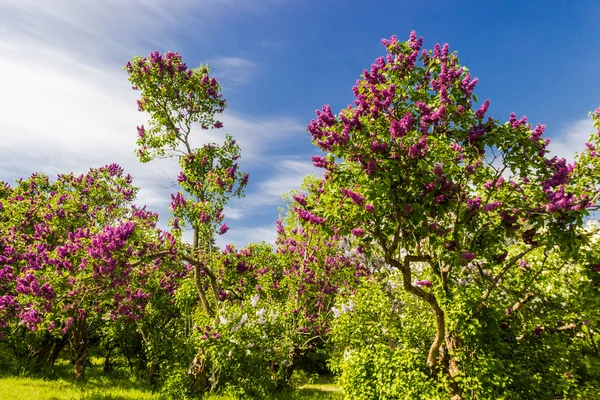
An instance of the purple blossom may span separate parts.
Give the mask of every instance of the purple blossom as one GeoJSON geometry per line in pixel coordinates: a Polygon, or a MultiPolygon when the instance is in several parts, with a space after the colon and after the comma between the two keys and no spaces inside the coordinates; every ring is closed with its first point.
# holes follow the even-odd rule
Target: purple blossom
{"type": "Polygon", "coordinates": [[[488,98],[480,107],[476,112],[475,115],[477,119],[482,120],[484,117],[488,109],[490,104],[490,100],[488,98]]]}
{"type": "Polygon", "coordinates": [[[420,286],[430,287],[432,286],[432,282],[429,280],[419,280],[414,283],[415,285],[420,286]]]}
{"type": "Polygon", "coordinates": [[[222,223],[224,224],[220,227],[219,234],[220,235],[222,235],[226,233],[229,229],[228,225],[226,224],[228,223],[222,223]]]}
{"type": "Polygon", "coordinates": [[[245,174],[244,175],[242,179],[241,184],[243,186],[247,185],[249,178],[249,174],[247,173],[245,174]]]}
{"type": "Polygon", "coordinates": [[[209,217],[207,213],[204,211],[202,211],[199,218],[201,223],[207,223],[209,221],[209,217]]]}
{"type": "Polygon", "coordinates": [[[417,158],[424,157],[427,151],[429,151],[429,147],[427,145],[427,136],[423,135],[419,141],[414,145],[409,146],[408,155],[413,158],[417,158]]]}
{"type": "Polygon", "coordinates": [[[490,212],[495,210],[501,206],[503,202],[499,201],[495,201],[484,205],[483,210],[486,212],[490,212]]]}
{"type": "Polygon", "coordinates": [[[306,197],[304,194],[300,193],[299,193],[293,196],[293,198],[294,200],[300,204],[300,205],[305,206],[307,205],[306,197]]]}
{"type": "Polygon", "coordinates": [[[356,229],[352,229],[351,233],[353,233],[351,234],[357,237],[361,237],[364,236],[365,232],[365,230],[361,228],[354,228],[356,229]]]}
{"type": "Polygon", "coordinates": [[[372,152],[377,153],[384,153],[387,148],[387,143],[380,143],[376,141],[373,141],[370,147],[372,152]]]}
{"type": "Polygon", "coordinates": [[[341,192],[345,195],[348,196],[353,203],[360,206],[364,204],[366,200],[367,199],[363,196],[357,193],[345,188],[341,188],[341,192]]]}
{"type": "Polygon", "coordinates": [[[314,166],[318,168],[326,168],[328,164],[327,161],[326,157],[317,156],[313,156],[310,158],[313,163],[314,166]]]}
{"type": "Polygon", "coordinates": [[[481,138],[485,135],[486,131],[486,130],[485,126],[481,125],[479,125],[474,127],[470,130],[468,135],[468,139],[470,142],[474,142],[481,138]]]}
{"type": "Polygon", "coordinates": [[[539,140],[545,131],[546,127],[547,126],[543,125],[537,124],[535,129],[531,132],[531,137],[530,135],[529,139],[535,141],[539,140]]]}
{"type": "Polygon", "coordinates": [[[522,117],[521,120],[518,120],[515,113],[514,112],[510,114],[509,121],[512,127],[514,128],[518,128],[518,127],[526,124],[527,122],[527,117],[525,116],[522,117]]]}
{"type": "Polygon", "coordinates": [[[186,201],[183,195],[179,192],[177,192],[176,195],[171,194],[171,203],[170,205],[173,211],[175,211],[180,207],[185,207],[186,205],[186,201]]]}
{"type": "Polygon", "coordinates": [[[477,197],[472,199],[471,198],[467,199],[466,203],[467,205],[467,210],[470,211],[478,210],[481,204],[481,198],[479,197],[477,197]]]}
{"type": "Polygon", "coordinates": [[[72,324],[74,320],[73,317],[68,317],[65,321],[65,325],[61,330],[61,332],[63,335],[66,334],[69,328],[72,324]]]}
{"type": "Polygon", "coordinates": [[[319,217],[309,211],[297,208],[294,208],[300,218],[305,221],[309,222],[313,224],[320,225],[324,224],[327,220],[324,218],[319,217]]]}
{"type": "Polygon", "coordinates": [[[407,133],[412,127],[413,121],[412,117],[409,111],[406,111],[405,115],[400,121],[392,120],[390,124],[390,128],[389,128],[392,138],[404,137],[407,133]]]}
{"type": "Polygon", "coordinates": [[[372,159],[367,163],[365,170],[368,175],[372,175],[376,172],[377,166],[376,161],[372,159]]]}

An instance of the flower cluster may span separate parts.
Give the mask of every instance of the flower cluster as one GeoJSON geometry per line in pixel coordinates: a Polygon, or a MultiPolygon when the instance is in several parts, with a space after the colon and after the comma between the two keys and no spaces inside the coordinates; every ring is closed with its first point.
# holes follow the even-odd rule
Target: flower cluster
{"type": "Polygon", "coordinates": [[[157,215],[132,205],[136,190],[129,175],[124,175],[122,168],[114,163],[79,176],[71,174],[60,175],[54,183],[46,176],[35,174],[27,180],[20,180],[14,188],[4,184],[3,214],[20,223],[3,225],[3,235],[0,240],[0,326],[19,321],[32,330],[43,328],[51,330],[62,324],[61,333],[66,334],[73,319],[89,319],[106,317],[140,319],[150,295],[144,285],[153,277],[157,277],[171,292],[183,274],[175,269],[170,269],[169,259],[174,257],[175,242],[170,235],[156,230],[157,215]],[[161,259],[152,258],[152,253],[161,253],[166,256],[161,259]]]}

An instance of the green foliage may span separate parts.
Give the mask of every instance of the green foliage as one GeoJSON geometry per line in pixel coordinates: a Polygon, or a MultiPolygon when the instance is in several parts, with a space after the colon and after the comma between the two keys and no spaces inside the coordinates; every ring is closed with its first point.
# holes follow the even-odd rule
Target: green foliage
{"type": "Polygon", "coordinates": [[[413,297],[407,295],[400,290],[400,277],[392,273],[383,282],[372,281],[363,285],[353,296],[340,296],[339,303],[336,308],[340,315],[333,321],[331,335],[334,348],[330,361],[332,370],[339,375],[339,381],[350,399],[394,399],[398,398],[415,399],[432,399],[436,397],[438,383],[428,376],[428,372],[420,360],[420,354],[427,351],[428,345],[423,339],[433,334],[431,313],[413,297]]]}

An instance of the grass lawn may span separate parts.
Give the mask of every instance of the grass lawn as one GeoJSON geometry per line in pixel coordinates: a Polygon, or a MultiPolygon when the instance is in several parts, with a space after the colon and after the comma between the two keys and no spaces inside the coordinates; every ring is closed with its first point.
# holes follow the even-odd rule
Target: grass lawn
{"type": "Polygon", "coordinates": [[[94,399],[103,400],[148,399],[159,398],[150,392],[146,392],[139,388],[127,387],[123,387],[122,382],[115,382],[114,384],[107,380],[103,382],[92,379],[83,384],[76,384],[62,378],[54,380],[49,380],[38,378],[6,377],[0,377],[0,400],[25,400],[34,399],[47,400],[94,399]]]}
{"type": "MultiPolygon", "coordinates": [[[[141,399],[158,399],[165,398],[151,392],[143,383],[124,377],[120,378],[110,377],[102,375],[100,366],[95,366],[86,370],[86,383],[76,383],[69,379],[70,365],[57,365],[55,378],[25,377],[10,376],[5,373],[0,375],[0,400],[70,400],[74,399],[89,400],[118,400],[141,399]]],[[[308,399],[335,400],[344,398],[342,390],[334,384],[331,378],[321,377],[310,379],[298,377],[298,389],[294,392],[277,394],[271,400],[283,400],[308,399]]],[[[211,395],[203,398],[207,400],[236,400],[232,397],[211,395]]]]}

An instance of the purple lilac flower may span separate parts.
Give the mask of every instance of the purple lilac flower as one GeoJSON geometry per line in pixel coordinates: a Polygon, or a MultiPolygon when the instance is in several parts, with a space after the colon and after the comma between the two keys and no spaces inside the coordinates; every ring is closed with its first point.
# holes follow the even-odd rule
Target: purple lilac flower
{"type": "Polygon", "coordinates": [[[355,236],[357,237],[361,237],[364,236],[365,232],[365,230],[361,228],[354,228],[356,229],[352,229],[351,233],[355,236]]]}
{"type": "Polygon", "coordinates": [[[326,157],[317,156],[313,156],[310,158],[313,163],[314,166],[318,168],[326,168],[328,164],[327,161],[326,157]]]}
{"type": "Polygon", "coordinates": [[[432,282],[429,280],[420,280],[415,282],[415,285],[420,286],[430,287],[432,286],[432,282]]]}
{"type": "Polygon", "coordinates": [[[222,235],[226,233],[229,229],[228,225],[226,224],[228,223],[224,223],[221,227],[219,231],[219,235],[222,235]]]}
{"type": "Polygon", "coordinates": [[[366,200],[367,199],[363,196],[357,193],[345,188],[341,188],[341,192],[345,195],[349,197],[354,204],[359,205],[363,205],[366,200]]]}
{"type": "Polygon", "coordinates": [[[306,197],[304,194],[300,193],[299,193],[293,196],[293,198],[294,200],[300,204],[300,205],[305,206],[307,205],[306,197]]]}
{"type": "Polygon", "coordinates": [[[482,120],[484,117],[488,109],[490,104],[490,100],[488,98],[475,113],[477,119],[478,119],[482,120]]]}
{"type": "Polygon", "coordinates": [[[410,157],[415,158],[424,157],[429,148],[427,145],[427,136],[423,135],[419,141],[414,145],[409,146],[408,154],[410,157]]]}

